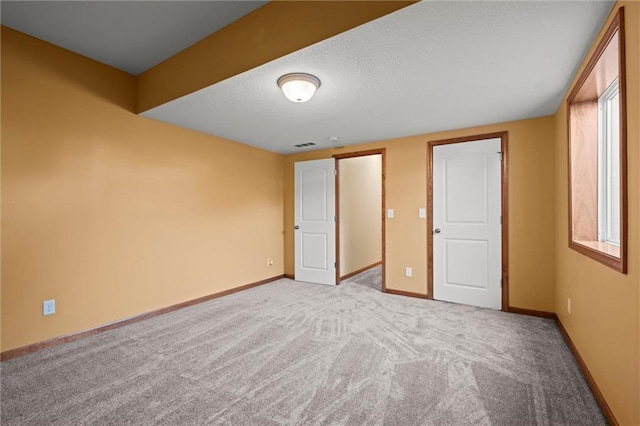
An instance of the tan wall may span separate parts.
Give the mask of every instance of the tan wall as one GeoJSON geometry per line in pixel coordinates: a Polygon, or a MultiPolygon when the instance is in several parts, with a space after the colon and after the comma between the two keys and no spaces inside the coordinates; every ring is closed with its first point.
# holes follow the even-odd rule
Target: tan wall
{"type": "Polygon", "coordinates": [[[2,32],[2,331],[2,351],[7,350],[282,274],[283,270],[282,218],[283,214],[283,156],[138,117],[134,113],[135,77],[3,27],[2,32]],[[57,314],[45,318],[41,313],[41,301],[51,298],[57,300],[57,314]],[[274,259],[274,267],[266,266],[269,257],[274,259]]]}
{"type": "Polygon", "coordinates": [[[623,425],[640,425],[640,245],[640,194],[638,188],[640,164],[640,56],[640,2],[625,2],[627,78],[628,156],[628,215],[629,219],[628,242],[628,274],[624,275],[568,248],[567,110],[565,98],[556,115],[556,223],[556,251],[557,255],[556,292],[556,312],[572,339],[617,419],[623,425]],[[567,297],[572,299],[572,314],[567,313],[567,297]]]}
{"type": "Polygon", "coordinates": [[[345,275],[381,261],[382,257],[382,227],[381,210],[382,206],[381,181],[382,166],[381,155],[369,155],[360,157],[348,158],[339,160],[339,167],[340,251],[340,274],[345,275]]]}
{"type": "Polygon", "coordinates": [[[510,231],[509,248],[510,306],[546,311],[554,311],[554,235],[555,223],[554,212],[555,174],[553,158],[554,138],[554,117],[541,118],[383,141],[336,149],[329,149],[285,156],[285,273],[293,274],[294,267],[293,214],[293,166],[296,161],[324,158],[329,158],[334,154],[386,147],[386,207],[395,209],[395,219],[386,219],[386,284],[387,288],[426,294],[427,282],[427,237],[426,220],[418,218],[418,209],[426,206],[427,170],[427,141],[507,130],[509,134],[509,197],[510,231]],[[404,277],[405,266],[413,266],[413,278],[404,277]]]}

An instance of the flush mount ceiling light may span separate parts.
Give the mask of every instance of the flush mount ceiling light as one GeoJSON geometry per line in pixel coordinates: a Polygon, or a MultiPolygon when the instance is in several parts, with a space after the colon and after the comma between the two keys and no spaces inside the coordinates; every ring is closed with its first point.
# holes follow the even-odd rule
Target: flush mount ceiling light
{"type": "Polygon", "coordinates": [[[316,77],[312,75],[304,73],[292,73],[284,75],[278,79],[277,83],[283,92],[286,98],[293,102],[300,103],[308,101],[313,96],[315,92],[320,86],[320,80],[316,77]]]}

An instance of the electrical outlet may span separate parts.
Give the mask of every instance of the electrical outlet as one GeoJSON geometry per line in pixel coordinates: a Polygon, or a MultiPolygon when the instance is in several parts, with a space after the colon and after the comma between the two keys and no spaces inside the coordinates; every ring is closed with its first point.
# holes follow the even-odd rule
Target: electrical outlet
{"type": "Polygon", "coordinates": [[[53,299],[51,300],[43,301],[42,304],[43,315],[45,316],[55,314],[55,300],[53,299]]]}
{"type": "Polygon", "coordinates": [[[267,265],[269,266],[273,266],[273,260],[272,258],[268,258],[267,261],[267,265]]]}
{"type": "Polygon", "coordinates": [[[567,311],[570,315],[571,313],[571,299],[569,298],[567,298],[567,311]]]}
{"type": "Polygon", "coordinates": [[[405,276],[408,277],[412,277],[412,268],[410,267],[406,267],[405,270],[405,276]]]}

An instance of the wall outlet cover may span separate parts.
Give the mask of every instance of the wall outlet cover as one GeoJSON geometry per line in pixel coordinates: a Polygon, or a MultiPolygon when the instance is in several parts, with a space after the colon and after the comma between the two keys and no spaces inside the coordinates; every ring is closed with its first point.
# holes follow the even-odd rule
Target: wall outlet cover
{"type": "Polygon", "coordinates": [[[43,301],[42,307],[43,313],[44,316],[51,315],[55,313],[55,301],[56,300],[53,299],[49,300],[43,301]]]}

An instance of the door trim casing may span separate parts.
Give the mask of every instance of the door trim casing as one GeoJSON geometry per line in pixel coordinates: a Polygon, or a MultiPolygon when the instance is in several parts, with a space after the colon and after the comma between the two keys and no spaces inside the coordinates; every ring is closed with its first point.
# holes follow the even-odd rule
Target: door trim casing
{"type": "Polygon", "coordinates": [[[336,189],[335,193],[336,199],[336,259],[337,263],[336,272],[336,285],[340,285],[340,209],[339,198],[340,194],[339,187],[339,176],[340,172],[338,160],[342,159],[381,154],[381,221],[382,227],[381,232],[382,246],[381,261],[382,269],[381,273],[382,277],[382,292],[386,292],[386,227],[385,214],[386,210],[385,191],[386,186],[385,182],[386,174],[386,148],[367,150],[332,155],[336,162],[336,168],[337,172],[336,181],[336,189]]]}
{"type": "Polygon", "coordinates": [[[427,299],[433,299],[433,236],[432,232],[433,226],[433,151],[434,146],[474,141],[497,138],[501,138],[501,150],[502,154],[501,169],[501,212],[502,218],[501,241],[502,246],[501,249],[502,311],[509,312],[508,245],[508,231],[509,227],[508,212],[508,131],[497,132],[432,141],[428,141],[427,164],[427,275],[427,299]]]}

